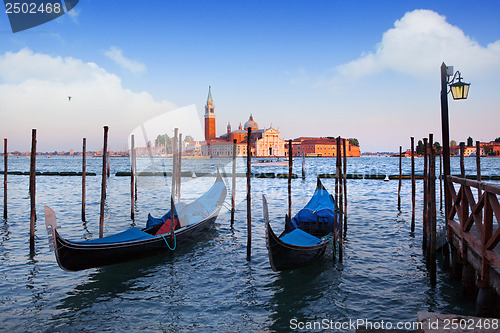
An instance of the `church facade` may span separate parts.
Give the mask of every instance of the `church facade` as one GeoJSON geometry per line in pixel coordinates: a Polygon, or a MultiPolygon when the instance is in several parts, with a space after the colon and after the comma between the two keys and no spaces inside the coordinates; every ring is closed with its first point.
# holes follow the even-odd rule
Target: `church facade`
{"type": "Polygon", "coordinates": [[[285,156],[285,141],[279,138],[279,131],[271,126],[267,128],[260,129],[258,125],[254,120],[251,114],[248,121],[242,127],[241,122],[237,130],[233,130],[228,122],[226,133],[216,138],[215,108],[213,104],[210,87],[204,114],[205,124],[205,141],[201,146],[201,152],[203,156],[222,157],[229,157],[233,156],[233,142],[236,142],[236,156],[247,156],[247,134],[248,128],[251,128],[250,146],[252,156],[257,157],[276,157],[285,156]]]}

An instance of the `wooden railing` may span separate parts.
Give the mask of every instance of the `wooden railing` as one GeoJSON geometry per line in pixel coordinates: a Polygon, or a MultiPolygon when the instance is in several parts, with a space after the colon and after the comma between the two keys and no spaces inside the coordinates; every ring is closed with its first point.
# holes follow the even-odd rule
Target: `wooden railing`
{"type": "Polygon", "coordinates": [[[462,178],[454,176],[448,176],[447,189],[451,197],[451,209],[447,215],[448,227],[448,241],[453,243],[453,237],[459,240],[459,248],[462,259],[467,260],[475,267],[478,273],[478,283],[486,287],[490,282],[490,267],[493,266],[500,270],[500,252],[496,248],[500,241],[500,205],[498,199],[498,195],[500,195],[500,186],[489,183],[462,178]],[[467,258],[469,246],[476,253],[479,260],[473,260],[473,258],[467,258]],[[477,203],[471,188],[477,189],[477,203]],[[460,188],[457,194],[454,184],[459,184],[460,188]],[[458,221],[454,220],[457,216],[458,221]]]}

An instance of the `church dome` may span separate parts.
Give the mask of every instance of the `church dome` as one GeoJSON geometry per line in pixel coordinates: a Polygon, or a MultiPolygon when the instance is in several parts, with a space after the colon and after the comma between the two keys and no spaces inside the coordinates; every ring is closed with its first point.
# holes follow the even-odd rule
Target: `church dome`
{"type": "Polygon", "coordinates": [[[253,120],[253,116],[251,114],[249,118],[249,120],[244,124],[244,128],[246,131],[249,127],[254,131],[258,130],[259,128],[258,124],[253,120]]]}

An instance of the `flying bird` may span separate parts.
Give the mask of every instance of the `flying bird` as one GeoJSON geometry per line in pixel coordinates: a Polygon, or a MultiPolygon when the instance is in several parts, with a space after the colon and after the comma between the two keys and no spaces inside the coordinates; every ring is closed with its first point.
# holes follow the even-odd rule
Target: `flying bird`
{"type": "Polygon", "coordinates": [[[69,97],[68,95],[68,99],[70,102],[72,97],[70,95],[69,97]]]}

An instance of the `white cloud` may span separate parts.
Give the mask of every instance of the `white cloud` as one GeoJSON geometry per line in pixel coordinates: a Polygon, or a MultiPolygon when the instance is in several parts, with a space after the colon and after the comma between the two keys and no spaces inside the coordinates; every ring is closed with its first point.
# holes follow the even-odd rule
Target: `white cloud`
{"type": "Polygon", "coordinates": [[[29,149],[31,128],[38,128],[39,146],[41,151],[56,149],[80,149],[82,136],[89,138],[89,146],[96,150],[102,143],[102,139],[95,140],[102,137],[102,126],[110,125],[110,142],[116,148],[126,147],[129,132],[139,124],[153,117],[175,108],[172,102],[164,101],[155,101],[151,95],[146,92],[134,92],[123,87],[119,77],[105,70],[94,63],[87,63],[71,57],[62,58],[34,52],[26,48],[14,53],[8,52],[0,56],[0,134],[9,139],[9,150],[16,149],[27,151],[29,149]],[[72,97],[70,102],[68,96],[72,97]]]}
{"type": "Polygon", "coordinates": [[[350,62],[337,66],[334,82],[347,79],[355,79],[389,70],[408,75],[421,78],[435,78],[440,66],[443,61],[448,65],[454,65],[456,69],[460,69],[470,75],[486,76],[500,74],[500,39],[484,47],[466,35],[461,29],[446,22],[446,18],[430,10],[416,10],[407,13],[399,20],[395,22],[394,27],[384,33],[381,42],[377,45],[376,50],[350,62]]]}
{"type": "Polygon", "coordinates": [[[127,58],[123,55],[122,50],[112,45],[104,54],[115,62],[122,67],[134,73],[142,73],[146,71],[146,67],[143,63],[127,58]]]}

